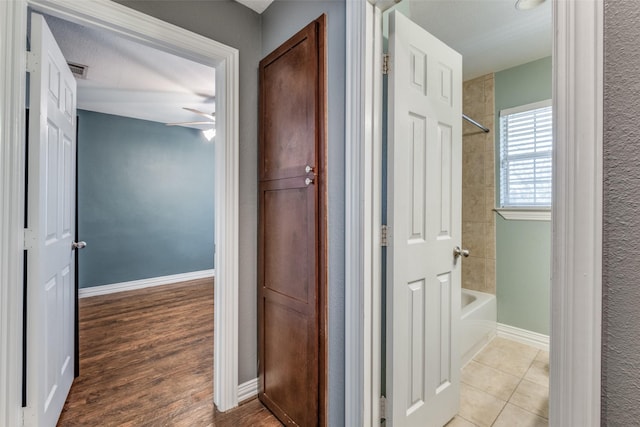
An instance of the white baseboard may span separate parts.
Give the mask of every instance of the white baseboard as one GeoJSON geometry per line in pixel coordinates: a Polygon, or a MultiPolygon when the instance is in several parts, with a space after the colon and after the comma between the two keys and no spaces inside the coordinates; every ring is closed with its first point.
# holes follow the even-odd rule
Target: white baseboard
{"type": "Polygon", "coordinates": [[[214,268],[209,270],[205,270],[158,277],[151,278],[119,283],[103,285],[79,289],[79,298],[83,298],[114,293],[170,284],[186,281],[213,277],[215,272],[214,268]]]}
{"type": "Polygon", "coordinates": [[[258,395],[258,377],[238,385],[238,403],[242,403],[242,402],[253,398],[258,395]]]}
{"type": "Polygon", "coordinates": [[[550,339],[548,335],[538,333],[508,325],[497,323],[497,336],[509,339],[527,344],[545,351],[549,351],[549,347],[550,339]]]}

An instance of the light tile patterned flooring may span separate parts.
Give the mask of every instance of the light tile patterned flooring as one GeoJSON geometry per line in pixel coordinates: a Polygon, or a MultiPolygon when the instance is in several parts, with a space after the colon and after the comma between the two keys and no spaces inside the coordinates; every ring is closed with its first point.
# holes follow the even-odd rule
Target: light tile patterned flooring
{"type": "Polygon", "coordinates": [[[537,427],[548,426],[549,353],[545,351],[507,339],[496,337],[463,368],[461,378],[461,400],[459,414],[445,427],[537,427]]]}

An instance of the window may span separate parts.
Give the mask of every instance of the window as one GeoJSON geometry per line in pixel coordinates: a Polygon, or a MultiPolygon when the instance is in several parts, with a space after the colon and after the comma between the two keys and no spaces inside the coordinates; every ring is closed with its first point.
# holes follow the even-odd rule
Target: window
{"type": "Polygon", "coordinates": [[[547,209],[551,207],[552,193],[552,113],[551,100],[500,111],[500,208],[522,208],[547,209]]]}

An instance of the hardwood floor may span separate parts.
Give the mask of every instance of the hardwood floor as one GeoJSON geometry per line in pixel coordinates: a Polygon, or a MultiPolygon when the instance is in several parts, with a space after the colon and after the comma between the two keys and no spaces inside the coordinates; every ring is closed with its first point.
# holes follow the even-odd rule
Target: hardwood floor
{"type": "Polygon", "coordinates": [[[228,413],[220,413],[214,409],[212,392],[213,372],[213,279],[207,279],[88,298],[80,299],[80,377],[76,378],[62,412],[58,426],[186,426],[282,426],[257,400],[253,400],[228,413]]]}

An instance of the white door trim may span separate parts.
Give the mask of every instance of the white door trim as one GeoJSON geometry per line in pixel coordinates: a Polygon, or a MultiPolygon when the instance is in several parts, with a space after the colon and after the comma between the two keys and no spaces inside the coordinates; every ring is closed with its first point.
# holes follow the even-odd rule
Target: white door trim
{"type": "Polygon", "coordinates": [[[599,426],[601,417],[601,320],[602,298],[602,228],[603,210],[602,201],[603,77],[604,7],[602,0],[575,1],[571,0],[554,0],[554,7],[554,111],[554,196],[552,218],[551,359],[550,370],[550,426],[599,426]]]}
{"type": "MultiPolygon", "coordinates": [[[[604,10],[602,0],[554,0],[554,105],[556,129],[556,148],[554,175],[553,249],[554,253],[552,291],[550,426],[574,425],[597,426],[600,422],[600,406],[602,270],[602,161],[603,26],[604,10]]],[[[371,340],[379,335],[380,311],[371,298],[381,293],[380,276],[375,274],[380,265],[372,255],[379,252],[379,240],[374,232],[379,224],[372,223],[379,210],[370,191],[380,177],[365,166],[379,148],[380,133],[371,138],[367,128],[377,129],[381,117],[375,105],[381,105],[380,93],[375,93],[377,86],[364,83],[381,78],[378,66],[372,66],[365,53],[372,45],[375,53],[381,36],[373,23],[372,16],[389,6],[387,2],[347,1],[347,108],[346,132],[347,154],[346,170],[347,182],[346,209],[347,229],[345,269],[347,283],[346,336],[345,425],[367,425],[378,417],[377,397],[371,397],[370,390],[380,388],[380,369],[373,369],[380,352],[380,343],[371,340]]]]}
{"type": "Polygon", "coordinates": [[[0,1],[0,75],[5,76],[0,82],[0,344],[0,425],[9,426],[22,426],[21,389],[22,355],[22,312],[23,290],[22,284],[23,258],[24,192],[25,136],[25,83],[26,57],[25,52],[26,16],[26,8],[23,3],[15,1],[0,1]]]}
{"type": "Polygon", "coordinates": [[[27,7],[79,23],[107,29],[139,42],[215,67],[217,99],[224,107],[219,109],[217,140],[225,142],[216,146],[216,202],[216,248],[215,263],[217,274],[215,291],[214,400],[220,410],[225,411],[236,406],[238,401],[238,183],[238,142],[239,52],[235,49],[107,0],[76,1],[70,0],[0,0],[0,69],[5,77],[0,84],[0,202],[0,348],[9,350],[0,352],[0,406],[0,425],[22,425],[21,397],[22,347],[22,268],[24,200],[24,115],[26,86],[25,75],[25,43],[27,7]]]}
{"type": "Polygon", "coordinates": [[[380,377],[375,374],[380,372],[381,324],[380,310],[381,256],[380,238],[381,214],[381,122],[370,118],[380,116],[382,81],[381,73],[372,73],[371,70],[381,70],[381,37],[363,37],[364,34],[374,34],[376,28],[381,29],[381,11],[366,1],[346,1],[347,32],[346,45],[346,158],[347,171],[345,198],[346,213],[345,258],[345,280],[348,285],[345,290],[345,340],[347,344],[345,350],[345,426],[373,426],[379,418],[380,377]]]}

